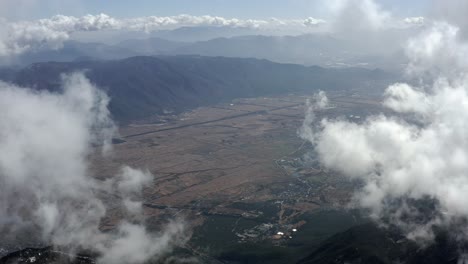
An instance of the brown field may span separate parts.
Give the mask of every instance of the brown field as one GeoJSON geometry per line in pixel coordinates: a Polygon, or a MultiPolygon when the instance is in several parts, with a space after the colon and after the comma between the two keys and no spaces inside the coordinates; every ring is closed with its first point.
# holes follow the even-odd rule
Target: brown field
{"type": "MultiPolygon", "coordinates": [[[[232,205],[238,203],[244,204],[279,203],[274,224],[281,226],[301,226],[304,221],[296,218],[301,215],[324,207],[343,207],[349,200],[353,185],[340,177],[324,171],[319,168],[306,167],[298,163],[311,146],[297,136],[297,130],[301,125],[304,117],[306,96],[289,95],[281,97],[240,99],[231,102],[208,107],[202,107],[180,115],[162,116],[120,128],[120,136],[125,142],[114,145],[113,155],[106,157],[95,155],[93,169],[100,178],[105,178],[115,174],[123,163],[138,168],[148,169],[154,176],[153,183],[144,189],[143,197],[145,214],[157,224],[162,219],[182,217],[193,227],[202,225],[207,218],[214,215],[219,215],[250,219],[259,218],[263,214],[260,210],[236,208],[232,205]]],[[[331,118],[341,116],[358,116],[363,119],[365,115],[381,110],[378,100],[337,93],[330,96],[331,104],[336,107],[322,111],[319,115],[331,118]]],[[[116,208],[102,227],[111,228],[118,221],[120,212],[116,208]]]]}

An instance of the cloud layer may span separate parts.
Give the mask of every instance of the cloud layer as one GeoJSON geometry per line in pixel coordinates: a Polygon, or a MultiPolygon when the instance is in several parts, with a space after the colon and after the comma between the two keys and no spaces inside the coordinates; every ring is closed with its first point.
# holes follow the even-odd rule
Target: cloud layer
{"type": "Polygon", "coordinates": [[[333,30],[342,34],[355,32],[374,31],[381,29],[389,25],[391,18],[391,14],[383,9],[372,0],[361,0],[357,1],[349,0],[330,0],[332,1],[327,1],[333,17],[332,24],[333,30]]]}
{"type": "Polygon", "coordinates": [[[464,0],[434,0],[433,3],[432,12],[431,16],[432,16],[437,20],[445,21],[449,23],[458,27],[461,31],[460,36],[464,38],[468,38],[468,20],[466,16],[466,13],[468,9],[468,2],[464,0]]]}
{"type": "MultiPolygon", "coordinates": [[[[276,31],[301,33],[314,32],[320,28],[320,31],[329,31],[338,36],[348,38],[362,35],[361,33],[372,34],[382,29],[403,28],[424,25],[424,17],[397,18],[381,8],[374,1],[368,0],[353,1],[345,0],[333,0],[325,3],[331,14],[330,21],[311,17],[303,19],[247,19],[227,18],[216,16],[202,16],[182,15],[162,17],[156,16],[139,17],[123,19],[118,19],[105,14],[91,15],[80,17],[57,15],[50,18],[28,21],[9,22],[0,18],[0,57],[11,57],[25,52],[46,49],[60,49],[65,41],[70,39],[73,33],[97,31],[117,31],[126,32],[130,31],[147,32],[168,29],[173,29],[185,26],[205,26],[239,28],[249,28],[257,31],[272,32],[276,31]]],[[[361,37],[358,41],[364,41],[361,37]]]]}
{"type": "Polygon", "coordinates": [[[320,161],[327,167],[362,182],[364,187],[355,195],[355,202],[360,206],[369,210],[375,219],[388,219],[391,223],[399,226],[413,239],[431,239],[433,234],[432,230],[434,226],[452,227],[454,237],[468,239],[468,225],[459,223],[468,218],[467,199],[468,185],[468,138],[466,134],[468,127],[468,65],[466,61],[468,49],[467,43],[462,42],[459,28],[444,22],[437,22],[409,41],[406,50],[410,63],[408,70],[409,75],[422,81],[420,87],[402,83],[393,84],[386,91],[383,104],[394,112],[394,115],[377,115],[368,117],[363,123],[356,123],[344,120],[315,120],[313,112],[325,107],[326,100],[324,94],[319,95],[316,103],[308,114],[300,135],[314,144],[320,161]],[[418,120],[418,124],[407,121],[418,120]]]}
{"type": "Polygon", "coordinates": [[[223,17],[213,16],[199,16],[183,15],[164,17],[153,16],[124,19],[117,19],[104,14],[97,15],[88,15],[81,17],[58,15],[48,19],[42,19],[34,21],[23,21],[10,23],[0,20],[0,56],[16,55],[30,50],[34,50],[43,48],[50,49],[56,49],[61,47],[64,41],[68,40],[73,33],[78,32],[109,30],[136,31],[148,32],[165,29],[171,29],[184,26],[206,26],[229,27],[237,27],[259,29],[264,28],[293,27],[310,28],[325,23],[324,20],[312,18],[302,19],[276,19],[262,20],[248,19],[244,20],[235,18],[229,19],[223,17]]]}
{"type": "Polygon", "coordinates": [[[136,222],[123,219],[114,232],[101,232],[99,228],[101,220],[106,216],[106,201],[102,197],[122,197],[122,207],[129,207],[130,214],[139,214],[142,210],[135,210],[141,205],[137,198],[143,186],[151,181],[152,177],[150,173],[127,167],[123,167],[120,174],[105,182],[99,182],[93,178],[88,169],[88,155],[95,150],[92,146],[102,146],[104,150],[109,150],[109,143],[115,128],[107,110],[108,97],[94,86],[80,72],[63,77],[63,93],[38,92],[0,82],[0,183],[0,229],[4,241],[9,239],[26,238],[28,243],[34,242],[67,247],[71,249],[88,249],[96,251],[102,255],[100,263],[140,263],[154,256],[160,255],[170,249],[173,244],[183,241],[183,225],[176,223],[170,224],[160,234],[147,232],[143,221],[136,222]],[[131,201],[133,206],[128,206],[126,201],[131,201]]]}

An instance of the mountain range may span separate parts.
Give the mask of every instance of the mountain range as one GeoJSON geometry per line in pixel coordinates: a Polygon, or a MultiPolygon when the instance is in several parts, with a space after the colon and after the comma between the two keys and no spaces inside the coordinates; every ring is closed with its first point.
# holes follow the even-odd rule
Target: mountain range
{"type": "MultiPolygon", "coordinates": [[[[372,51],[371,48],[363,50],[360,46],[326,34],[309,34],[290,36],[247,35],[227,37],[219,37],[190,41],[182,41],[178,38],[163,38],[165,32],[160,32],[155,36],[144,38],[128,38],[117,43],[109,44],[88,42],[70,41],[65,42],[62,48],[54,50],[33,50],[10,59],[7,63],[24,66],[35,62],[54,61],[67,62],[79,60],[120,59],[141,55],[147,56],[162,55],[192,55],[232,57],[265,59],[281,63],[292,63],[306,65],[318,65],[324,67],[335,67],[340,68],[353,67],[380,68],[393,70],[405,62],[401,52],[390,49],[386,52],[378,51],[372,51]]],[[[192,34],[195,29],[189,29],[192,34]]],[[[184,32],[189,30],[184,28],[184,32]]],[[[174,32],[170,31],[172,36],[174,32]]]]}
{"type": "Polygon", "coordinates": [[[91,60],[68,62],[50,62],[36,63],[21,69],[0,70],[0,79],[26,87],[33,87],[39,90],[45,89],[55,91],[60,88],[60,74],[83,70],[89,79],[107,92],[111,99],[110,110],[116,120],[124,122],[167,112],[181,112],[195,107],[217,103],[243,97],[253,97],[298,92],[312,92],[322,90],[348,90],[372,86],[376,89],[383,88],[394,76],[383,71],[358,68],[336,69],[327,69],[316,66],[308,67],[300,65],[275,63],[266,60],[218,57],[190,56],[138,56],[120,60],[95,61],[91,60]]]}
{"type": "Polygon", "coordinates": [[[346,263],[353,264],[391,264],[396,263],[419,264],[450,264],[463,263],[458,261],[460,252],[467,246],[451,238],[447,230],[437,230],[434,243],[423,244],[419,244],[414,241],[406,239],[404,235],[396,228],[380,228],[374,223],[369,223],[353,227],[344,232],[333,235],[314,250],[312,254],[300,261],[298,264],[325,264],[338,263],[342,264],[346,263]]]}

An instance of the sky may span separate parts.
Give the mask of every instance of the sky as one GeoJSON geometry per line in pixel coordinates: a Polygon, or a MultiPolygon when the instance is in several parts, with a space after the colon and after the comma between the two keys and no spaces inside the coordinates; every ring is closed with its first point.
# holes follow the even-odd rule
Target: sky
{"type": "MultiPolygon", "coordinates": [[[[138,0],[134,1],[124,0],[0,0],[0,16],[9,20],[23,20],[45,18],[58,14],[78,16],[103,13],[120,18],[142,16],[169,16],[182,14],[199,15],[212,15],[245,19],[262,19],[274,17],[279,18],[301,18],[308,17],[325,18],[329,15],[324,7],[324,0],[207,0],[138,0]]],[[[379,0],[375,1],[386,9],[404,16],[418,16],[423,15],[429,8],[431,0],[379,0]]]]}

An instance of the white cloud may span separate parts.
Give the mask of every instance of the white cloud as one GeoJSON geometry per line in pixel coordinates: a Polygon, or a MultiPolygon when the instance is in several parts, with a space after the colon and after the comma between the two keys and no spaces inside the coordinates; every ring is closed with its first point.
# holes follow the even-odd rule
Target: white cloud
{"type": "Polygon", "coordinates": [[[420,16],[418,17],[408,17],[403,19],[403,22],[410,25],[423,25],[425,21],[425,18],[420,16]]]}
{"type": "Polygon", "coordinates": [[[370,210],[372,216],[378,219],[390,219],[391,223],[399,226],[413,239],[432,239],[432,226],[437,225],[454,227],[454,236],[460,236],[464,239],[468,239],[468,228],[467,224],[451,225],[468,218],[467,198],[468,186],[468,141],[466,134],[468,127],[468,94],[467,53],[467,44],[460,41],[458,27],[444,23],[434,23],[431,27],[409,41],[406,52],[410,60],[409,73],[416,78],[431,75],[419,88],[401,82],[390,86],[385,93],[384,105],[395,111],[396,115],[377,115],[368,117],[363,123],[355,123],[344,120],[311,120],[306,118],[301,136],[313,143],[322,164],[345,175],[362,181],[364,186],[355,196],[355,202],[360,206],[370,210]],[[432,213],[420,213],[413,202],[433,198],[435,207],[432,213]],[[421,122],[417,125],[409,123],[402,116],[413,115],[421,122]]]}
{"type": "Polygon", "coordinates": [[[467,38],[468,36],[468,18],[466,15],[468,8],[468,1],[464,0],[432,0],[432,6],[433,4],[431,15],[435,20],[445,21],[453,25],[458,27],[461,31],[462,37],[467,38]]]}
{"type": "Polygon", "coordinates": [[[433,107],[426,94],[424,91],[417,90],[417,89],[407,84],[403,83],[398,83],[393,85],[389,86],[385,93],[387,99],[384,103],[384,105],[393,110],[397,112],[404,113],[417,113],[422,117],[429,114],[433,107]]]}
{"type": "Polygon", "coordinates": [[[123,200],[123,204],[127,212],[133,215],[136,215],[141,214],[143,209],[141,201],[136,201],[129,199],[131,198],[127,198],[123,200]]]}
{"type": "Polygon", "coordinates": [[[172,244],[176,241],[182,241],[186,238],[180,235],[183,233],[184,226],[179,223],[173,223],[166,228],[163,233],[156,237],[156,238],[147,231],[139,226],[127,223],[124,223],[119,226],[117,238],[100,250],[104,252],[104,253],[98,261],[102,263],[143,263],[149,259],[153,258],[157,258],[168,252],[169,247],[167,246],[172,244]]]}
{"type": "Polygon", "coordinates": [[[152,256],[157,256],[170,249],[173,244],[183,240],[182,225],[176,223],[168,225],[165,231],[156,234],[147,231],[142,224],[135,223],[131,224],[125,223],[117,226],[117,234],[100,232],[99,228],[101,219],[106,215],[106,204],[102,197],[121,195],[123,204],[134,214],[139,212],[134,205],[125,201],[132,199],[135,203],[143,186],[152,180],[151,174],[127,167],[123,168],[121,174],[115,177],[114,187],[110,188],[90,176],[88,156],[94,150],[92,146],[100,145],[107,149],[114,130],[107,106],[110,99],[93,85],[80,72],[63,77],[63,93],[39,92],[0,82],[0,162],[0,230],[3,242],[20,237],[27,237],[29,241],[68,247],[96,250],[102,255],[102,263],[140,263],[152,256]],[[127,246],[149,242],[135,252],[121,251],[122,244],[127,246]],[[107,262],[115,252],[117,247],[122,258],[107,262]]]}
{"type": "Polygon", "coordinates": [[[117,185],[118,185],[118,189],[121,193],[128,194],[139,193],[144,185],[149,184],[153,178],[153,175],[148,171],[145,172],[126,166],[122,168],[117,185]]]}
{"type": "Polygon", "coordinates": [[[111,190],[115,190],[119,192],[124,197],[123,204],[126,211],[131,214],[136,215],[142,212],[142,203],[140,197],[138,197],[141,193],[144,186],[150,184],[154,176],[148,171],[143,171],[126,166],[124,166],[119,174],[114,178],[110,180],[111,190]]]}
{"type": "Polygon", "coordinates": [[[335,37],[343,41],[343,50],[352,51],[362,54],[375,55],[395,59],[395,55],[401,51],[403,42],[407,40],[409,35],[413,35],[418,31],[422,29],[424,25],[416,22],[421,22],[421,18],[402,18],[397,14],[393,14],[379,5],[378,1],[372,0],[328,0],[322,2],[330,15],[324,27],[335,37]],[[406,23],[405,20],[407,21],[413,23],[406,23]]]}
{"type": "Polygon", "coordinates": [[[333,17],[331,24],[334,32],[345,33],[350,33],[358,31],[376,31],[385,28],[389,23],[391,17],[390,13],[384,10],[373,0],[332,0],[327,2],[328,6],[333,17]]]}
{"type": "Polygon", "coordinates": [[[318,25],[326,23],[326,21],[321,19],[317,19],[312,17],[309,17],[307,18],[303,21],[304,25],[309,26],[318,26],[318,25]]]}
{"type": "Polygon", "coordinates": [[[139,31],[148,32],[164,29],[171,29],[184,26],[205,26],[228,27],[243,27],[255,29],[270,29],[278,27],[298,27],[305,28],[319,25],[326,22],[320,19],[308,18],[304,20],[296,19],[283,20],[277,19],[264,20],[227,18],[215,16],[199,16],[183,15],[164,17],[153,16],[124,19],[116,19],[104,14],[98,15],[88,15],[81,17],[58,15],[48,19],[43,19],[32,21],[22,21],[9,23],[5,21],[0,21],[0,56],[7,56],[20,54],[26,51],[40,49],[57,49],[62,47],[64,41],[68,40],[71,34],[77,32],[108,30],[139,31]]]}
{"type": "Polygon", "coordinates": [[[423,31],[420,36],[409,41],[406,53],[410,60],[410,64],[408,70],[410,74],[417,75],[429,74],[433,78],[437,77],[441,75],[448,77],[456,77],[468,70],[468,62],[466,59],[468,55],[468,44],[460,41],[460,28],[444,22],[435,22],[431,27],[423,31]]]}

